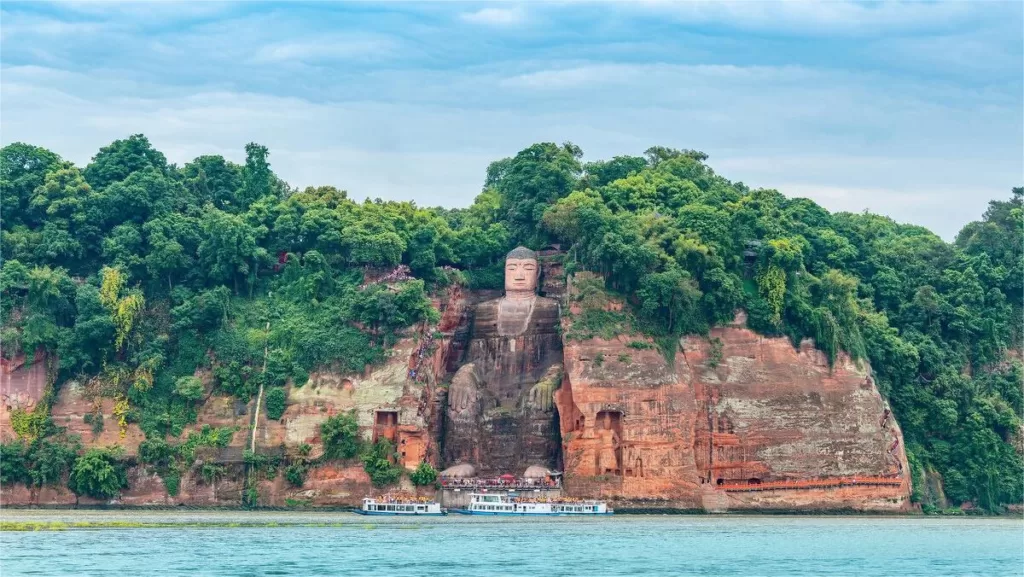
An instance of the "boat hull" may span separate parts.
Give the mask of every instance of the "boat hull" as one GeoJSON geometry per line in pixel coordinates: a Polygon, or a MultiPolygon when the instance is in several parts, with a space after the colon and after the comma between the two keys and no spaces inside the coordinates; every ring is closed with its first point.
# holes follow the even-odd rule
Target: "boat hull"
{"type": "Polygon", "coordinates": [[[476,511],[464,509],[451,509],[450,512],[464,515],[483,516],[502,516],[525,517],[556,516],[608,516],[614,513],[611,511],[601,513],[589,512],[512,512],[486,511],[476,511]]]}
{"type": "Polygon", "coordinates": [[[430,513],[426,512],[400,512],[378,511],[372,511],[354,510],[356,514],[368,516],[385,516],[408,517],[430,516],[434,517],[447,515],[447,512],[430,513]]]}

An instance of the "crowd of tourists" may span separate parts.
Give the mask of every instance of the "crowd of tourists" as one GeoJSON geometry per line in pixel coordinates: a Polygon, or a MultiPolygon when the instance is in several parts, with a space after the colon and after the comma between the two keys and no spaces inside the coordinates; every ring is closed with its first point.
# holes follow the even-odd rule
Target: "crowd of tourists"
{"type": "Polygon", "coordinates": [[[422,382],[425,377],[421,370],[424,357],[428,355],[434,342],[435,338],[436,327],[428,327],[425,331],[424,339],[423,337],[414,353],[415,361],[415,367],[408,369],[408,378],[417,382],[422,382]]]}
{"type": "Polygon", "coordinates": [[[411,280],[414,278],[411,274],[410,268],[406,265],[399,265],[394,269],[381,277],[363,283],[360,288],[365,288],[373,284],[397,282],[411,280]]]}
{"type": "Polygon", "coordinates": [[[440,481],[443,488],[475,489],[479,488],[496,489],[528,489],[559,488],[561,484],[560,477],[538,478],[513,478],[505,477],[483,478],[451,478],[442,476],[440,481]]]}
{"type": "Polygon", "coordinates": [[[546,503],[573,504],[584,503],[588,500],[574,497],[559,497],[555,498],[549,497],[525,496],[517,496],[511,500],[516,503],[546,503]]]}
{"type": "Polygon", "coordinates": [[[375,499],[376,503],[381,504],[391,503],[396,504],[427,503],[432,501],[432,499],[428,497],[418,496],[414,494],[405,492],[397,492],[378,496],[375,499]]]}

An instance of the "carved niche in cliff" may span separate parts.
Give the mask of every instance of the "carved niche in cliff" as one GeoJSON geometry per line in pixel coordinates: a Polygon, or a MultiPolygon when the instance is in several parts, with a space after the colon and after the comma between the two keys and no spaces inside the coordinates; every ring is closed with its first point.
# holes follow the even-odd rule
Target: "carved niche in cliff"
{"type": "Polygon", "coordinates": [[[536,295],[541,270],[535,252],[519,246],[507,255],[505,270],[505,295],[501,298],[485,301],[470,308],[468,322],[470,330],[464,357],[450,384],[444,444],[445,463],[449,465],[464,463],[473,464],[480,474],[519,473],[531,465],[556,467],[559,448],[558,428],[553,396],[560,385],[562,370],[562,347],[559,332],[559,305],[556,300],[536,295]]]}

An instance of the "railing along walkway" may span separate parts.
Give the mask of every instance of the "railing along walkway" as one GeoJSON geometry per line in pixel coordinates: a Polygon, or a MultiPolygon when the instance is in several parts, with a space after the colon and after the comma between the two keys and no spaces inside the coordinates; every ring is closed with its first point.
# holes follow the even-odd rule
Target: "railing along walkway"
{"type": "Polygon", "coordinates": [[[902,483],[902,479],[890,477],[846,477],[822,479],[782,481],[769,481],[757,483],[726,483],[718,486],[718,488],[728,492],[806,489],[825,488],[834,488],[848,486],[880,486],[899,487],[902,483]]]}

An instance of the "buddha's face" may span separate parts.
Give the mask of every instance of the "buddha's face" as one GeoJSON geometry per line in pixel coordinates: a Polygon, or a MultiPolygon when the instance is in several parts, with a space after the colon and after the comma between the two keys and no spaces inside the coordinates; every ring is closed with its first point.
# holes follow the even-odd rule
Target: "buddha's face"
{"type": "Polygon", "coordinates": [[[505,287],[506,291],[524,292],[534,292],[537,287],[539,273],[538,264],[535,259],[519,259],[511,258],[506,260],[505,273],[505,287]]]}

